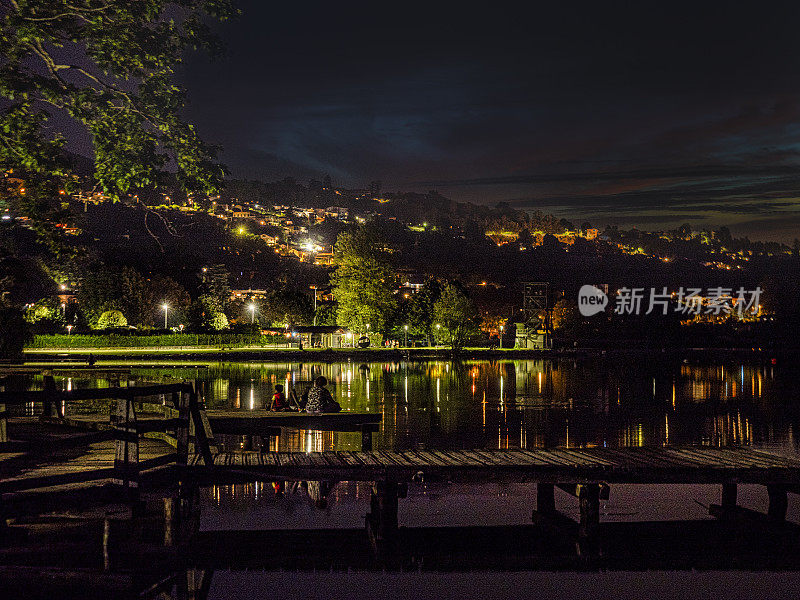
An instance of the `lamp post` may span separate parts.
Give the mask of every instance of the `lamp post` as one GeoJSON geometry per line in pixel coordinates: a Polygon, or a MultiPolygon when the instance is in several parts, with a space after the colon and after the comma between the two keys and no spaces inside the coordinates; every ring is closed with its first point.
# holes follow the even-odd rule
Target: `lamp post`
{"type": "Polygon", "coordinates": [[[499,339],[500,343],[499,345],[502,350],[503,344],[503,334],[504,326],[502,325],[499,326],[500,334],[499,339]]]}
{"type": "Polygon", "coordinates": [[[310,289],[314,290],[314,311],[313,324],[315,327],[316,323],[317,301],[317,285],[308,286],[310,287],[310,289]]]}
{"type": "Polygon", "coordinates": [[[169,307],[167,303],[162,304],[162,308],[164,311],[164,329],[166,330],[168,326],[168,313],[169,307]]]}
{"type": "Polygon", "coordinates": [[[256,308],[254,303],[251,303],[248,307],[251,313],[251,324],[254,324],[254,320],[255,308],[256,308]]]}
{"type": "Polygon", "coordinates": [[[69,336],[73,327],[73,325],[67,325],[66,328],[69,336]]]}
{"type": "Polygon", "coordinates": [[[439,344],[439,332],[441,328],[441,325],[437,323],[436,326],[437,330],[437,334],[436,345],[437,347],[439,344]]]}
{"type": "Polygon", "coordinates": [[[408,324],[404,325],[404,337],[405,335],[404,347],[408,348],[407,338],[408,328],[408,324]]]}

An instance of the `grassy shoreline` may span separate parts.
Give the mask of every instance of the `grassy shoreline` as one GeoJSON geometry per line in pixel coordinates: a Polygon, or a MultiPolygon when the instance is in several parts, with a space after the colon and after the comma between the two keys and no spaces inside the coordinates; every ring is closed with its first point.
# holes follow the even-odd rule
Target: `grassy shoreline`
{"type": "Polygon", "coordinates": [[[396,348],[360,348],[314,349],[252,347],[248,348],[200,348],[187,346],[179,348],[81,348],[25,349],[24,360],[26,364],[38,362],[80,365],[88,364],[90,353],[93,360],[111,364],[128,360],[150,359],[197,360],[208,362],[231,361],[252,361],[333,362],[347,360],[371,361],[444,360],[562,359],[601,358],[629,360],[633,358],[668,360],[704,360],[746,359],[767,363],[777,360],[795,362],[800,359],[796,352],[759,351],[747,348],[736,349],[726,348],[636,348],[614,349],[582,348],[563,350],[540,350],[509,348],[464,348],[456,355],[448,348],[438,347],[396,348]]]}

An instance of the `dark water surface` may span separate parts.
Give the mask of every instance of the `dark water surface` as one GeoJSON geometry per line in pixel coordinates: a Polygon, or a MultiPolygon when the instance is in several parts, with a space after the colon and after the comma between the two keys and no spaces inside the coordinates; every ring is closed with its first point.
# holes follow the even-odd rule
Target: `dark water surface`
{"type": "MultiPolygon", "coordinates": [[[[797,428],[800,423],[800,370],[791,365],[740,362],[693,364],[647,356],[629,360],[528,360],[447,362],[215,363],[127,365],[132,369],[130,379],[148,381],[190,380],[196,383],[209,408],[248,410],[263,408],[278,383],[301,391],[316,377],[323,374],[344,410],[378,412],[384,416],[380,431],[374,438],[374,448],[386,450],[608,446],[628,446],[672,444],[753,445],[792,455],[798,454],[797,428]]],[[[304,434],[281,438],[280,450],[359,449],[360,435],[346,433],[304,434]]],[[[108,386],[108,379],[62,378],[61,387],[108,386]]]]}
{"type": "MultiPolygon", "coordinates": [[[[128,363],[131,373],[120,376],[121,382],[189,380],[196,383],[208,407],[247,411],[264,407],[278,383],[301,390],[316,377],[323,374],[344,410],[379,412],[384,416],[373,448],[387,450],[665,445],[672,444],[750,445],[785,455],[800,456],[796,432],[800,422],[799,367],[767,361],[693,363],[650,356],[623,360],[559,360],[291,363],[128,363]]],[[[515,549],[507,549],[509,566],[497,569],[496,552],[487,550],[485,568],[457,574],[436,572],[434,553],[404,568],[413,572],[374,573],[359,563],[343,563],[345,570],[307,563],[302,551],[295,559],[297,567],[245,570],[254,548],[241,548],[241,565],[214,573],[209,599],[272,596],[313,598],[374,596],[399,597],[530,597],[534,587],[542,597],[651,597],[792,597],[800,569],[772,574],[772,545],[765,560],[751,549],[758,536],[718,540],[706,506],[719,500],[719,487],[700,485],[650,486],[614,486],[609,500],[602,503],[601,518],[612,536],[624,550],[617,551],[617,569],[646,573],[546,573],[553,548],[546,544],[538,556],[523,562],[515,549]]],[[[371,491],[368,483],[338,482],[329,490],[320,490],[320,482],[302,482],[275,488],[270,482],[203,489],[201,529],[205,531],[362,529],[371,491]]],[[[529,525],[536,491],[533,485],[481,485],[423,484],[411,484],[407,498],[399,501],[399,523],[406,528],[529,525]]],[[[360,449],[360,434],[300,431],[284,433],[271,449],[305,451],[360,449]]],[[[765,511],[765,491],[758,486],[740,486],[739,505],[765,511]]],[[[110,379],[63,378],[56,378],[62,388],[109,386],[110,379]]],[[[578,518],[577,500],[560,492],[556,499],[560,512],[578,518]]],[[[285,559],[288,549],[264,544],[254,552],[285,559]]],[[[789,520],[800,520],[800,500],[790,494],[789,520]]],[[[455,543],[446,560],[472,553],[455,543]]],[[[235,438],[226,443],[259,446],[261,441],[235,438]]]]}

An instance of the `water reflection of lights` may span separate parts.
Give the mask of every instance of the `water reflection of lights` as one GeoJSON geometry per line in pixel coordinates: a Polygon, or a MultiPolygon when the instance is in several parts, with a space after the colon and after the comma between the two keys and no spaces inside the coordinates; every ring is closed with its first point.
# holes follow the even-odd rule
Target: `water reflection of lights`
{"type": "MultiPolygon", "coordinates": [[[[505,447],[511,440],[525,448],[529,433],[532,447],[564,444],[567,434],[570,447],[590,445],[638,445],[644,443],[789,443],[793,436],[794,413],[780,408],[794,406],[800,397],[792,391],[786,371],[778,367],[741,365],[735,366],[684,364],[673,369],[668,365],[645,374],[623,365],[600,369],[565,361],[552,370],[546,361],[471,362],[464,372],[442,361],[419,363],[395,362],[370,365],[370,374],[353,378],[355,366],[347,363],[228,364],[203,370],[174,367],[170,374],[177,379],[194,380],[210,408],[240,405],[242,409],[261,408],[262,395],[276,383],[306,382],[323,373],[336,387],[331,389],[346,411],[381,410],[385,420],[374,442],[376,449],[400,449],[441,442],[451,447],[505,447]],[[444,418],[430,420],[431,391],[435,392],[436,410],[444,418]],[[376,384],[376,397],[372,398],[373,376],[376,384]],[[564,426],[567,416],[570,420],[568,434],[564,426]]],[[[271,449],[293,451],[314,449],[323,441],[306,435],[291,437],[288,433],[269,442],[271,449]]],[[[358,434],[344,433],[324,440],[325,449],[358,449],[361,443],[358,434]]],[[[160,370],[137,368],[130,379],[150,380],[164,372],[160,370]]],[[[61,378],[61,389],[88,387],[83,378],[61,378]]],[[[94,377],[88,385],[101,387],[112,382],[94,377]]],[[[25,405],[25,412],[33,415],[40,406],[25,405]]],[[[240,438],[226,443],[241,445],[240,438]]]]}

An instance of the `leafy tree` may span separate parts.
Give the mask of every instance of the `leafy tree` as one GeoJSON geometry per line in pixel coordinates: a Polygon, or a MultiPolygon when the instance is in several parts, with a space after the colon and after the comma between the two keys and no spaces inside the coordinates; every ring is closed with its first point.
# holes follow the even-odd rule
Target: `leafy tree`
{"type": "Polygon", "coordinates": [[[216,264],[209,267],[203,272],[201,289],[205,295],[213,299],[218,309],[223,312],[227,312],[230,302],[231,295],[230,278],[230,274],[224,264],[216,264]]]}
{"type": "Polygon", "coordinates": [[[433,339],[433,325],[434,321],[433,313],[434,305],[441,293],[441,289],[438,282],[433,279],[425,283],[421,289],[416,293],[412,295],[406,309],[406,319],[407,323],[400,324],[401,327],[408,323],[409,327],[409,334],[416,336],[425,336],[429,341],[433,339]]]}
{"type": "Polygon", "coordinates": [[[259,319],[264,325],[286,327],[299,324],[310,324],[313,319],[313,305],[306,294],[297,291],[281,289],[272,291],[265,300],[260,303],[258,314],[259,319]]]}
{"type": "Polygon", "coordinates": [[[102,314],[110,310],[117,310],[128,316],[128,322],[138,326],[152,327],[163,322],[163,303],[169,305],[169,315],[178,315],[190,305],[190,297],[183,287],[171,278],[160,275],[155,275],[147,279],[132,267],[125,267],[119,272],[102,267],[95,269],[83,277],[78,294],[78,300],[90,325],[94,328],[100,327],[98,322],[102,314]]]}
{"type": "Polygon", "coordinates": [[[396,277],[383,240],[371,226],[362,226],[351,231],[340,234],[334,248],[334,263],[336,267],[330,278],[335,299],[338,305],[337,322],[359,334],[368,332],[383,333],[387,323],[396,307],[394,293],[396,289],[396,277]]]}
{"type": "Polygon", "coordinates": [[[325,326],[336,325],[336,307],[334,303],[319,303],[315,314],[314,321],[317,326],[325,326]]]}
{"type": "Polygon", "coordinates": [[[168,315],[176,315],[182,318],[185,310],[189,307],[191,300],[189,295],[181,285],[170,277],[157,275],[148,280],[143,297],[143,303],[141,307],[141,324],[148,326],[153,326],[159,323],[163,316],[163,305],[166,304],[169,308],[168,315]]]}
{"type": "Polygon", "coordinates": [[[21,311],[0,301],[0,331],[3,333],[0,336],[0,358],[20,358],[25,344],[31,339],[31,335],[30,330],[22,315],[21,311]]]}
{"type": "Polygon", "coordinates": [[[227,329],[229,325],[228,320],[225,314],[221,312],[218,312],[212,316],[210,320],[210,328],[216,331],[227,329]]]}
{"type": "Polygon", "coordinates": [[[122,327],[126,327],[129,323],[122,312],[118,310],[108,310],[101,314],[97,321],[97,329],[104,329],[122,327]]]}
{"type": "Polygon", "coordinates": [[[472,335],[476,334],[480,320],[477,310],[469,297],[458,286],[448,283],[443,287],[440,295],[433,305],[434,332],[439,342],[447,344],[455,351],[460,350],[472,335]]]}
{"type": "Polygon", "coordinates": [[[209,295],[203,295],[192,302],[187,312],[189,327],[192,331],[201,331],[225,329],[228,325],[227,318],[220,309],[215,298],[209,295]]]}
{"type": "Polygon", "coordinates": [[[98,319],[106,310],[122,310],[122,296],[119,291],[118,280],[112,272],[105,268],[100,268],[87,273],[83,278],[77,296],[78,303],[82,310],[89,325],[96,328],[98,319]]]}
{"type": "Polygon", "coordinates": [[[182,61],[186,48],[204,48],[215,52],[218,47],[205,22],[206,18],[226,19],[235,13],[229,0],[77,0],[73,2],[46,0],[4,0],[0,25],[0,94],[5,100],[0,111],[0,167],[14,170],[25,182],[24,190],[3,199],[36,223],[44,223],[43,216],[60,208],[60,190],[75,186],[64,150],[68,134],[81,127],[92,141],[95,180],[102,191],[112,199],[136,189],[176,181],[186,193],[215,191],[220,187],[223,170],[215,161],[216,150],[200,140],[193,127],[179,116],[185,102],[185,91],[173,81],[176,66],[182,61]]]}
{"type": "Polygon", "coordinates": [[[24,318],[28,323],[35,324],[63,324],[63,313],[59,304],[56,299],[50,298],[45,298],[30,306],[25,312],[24,318]]]}
{"type": "Polygon", "coordinates": [[[557,330],[566,329],[570,329],[576,327],[580,324],[581,319],[577,303],[572,298],[562,298],[553,307],[551,324],[553,328],[557,330]]]}

